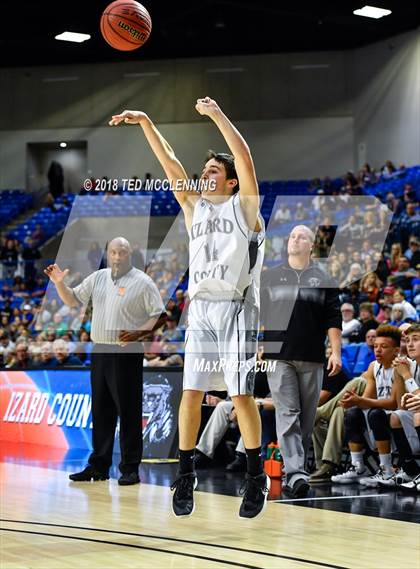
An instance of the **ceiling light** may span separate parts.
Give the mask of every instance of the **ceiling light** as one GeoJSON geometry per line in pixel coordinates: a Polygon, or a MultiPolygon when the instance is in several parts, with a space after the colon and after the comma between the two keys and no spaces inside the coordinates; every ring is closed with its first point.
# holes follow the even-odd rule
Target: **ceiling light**
{"type": "Polygon", "coordinates": [[[353,11],[353,14],[370,18],[378,19],[388,15],[393,12],[390,10],[366,5],[362,8],[353,11]]]}
{"type": "Polygon", "coordinates": [[[67,31],[54,37],[56,40],[60,40],[74,42],[80,43],[90,39],[92,37],[88,34],[69,32],[67,31]]]}
{"type": "Polygon", "coordinates": [[[60,142],[60,144],[59,144],[61,148],[65,148],[67,147],[67,143],[65,142],[60,142]]]}

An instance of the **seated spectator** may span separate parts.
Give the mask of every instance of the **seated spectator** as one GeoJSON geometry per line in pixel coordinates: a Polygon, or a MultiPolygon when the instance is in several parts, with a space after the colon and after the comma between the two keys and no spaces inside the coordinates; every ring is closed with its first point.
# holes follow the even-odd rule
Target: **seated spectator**
{"type": "Polygon", "coordinates": [[[405,298],[405,292],[400,287],[393,293],[393,302],[401,305],[404,311],[404,318],[410,318],[417,322],[418,316],[416,310],[413,305],[408,302],[405,298]]]}
{"type": "Polygon", "coordinates": [[[351,240],[361,239],[363,234],[363,227],[361,223],[359,223],[354,215],[349,217],[349,218],[347,223],[343,225],[340,231],[343,237],[347,237],[351,240]]]}
{"type": "Polygon", "coordinates": [[[22,323],[28,325],[26,324],[30,324],[33,321],[34,317],[32,311],[33,307],[29,304],[25,303],[22,308],[22,323]]]}
{"type": "Polygon", "coordinates": [[[409,260],[411,268],[415,268],[418,263],[420,263],[420,241],[415,235],[411,235],[409,241],[409,248],[405,251],[404,256],[409,260]]]}
{"type": "Polygon", "coordinates": [[[363,271],[361,265],[358,263],[353,263],[350,265],[350,269],[348,273],[340,284],[340,288],[343,288],[349,285],[349,284],[359,280],[362,276],[363,275],[363,271]]]}
{"type": "Polygon", "coordinates": [[[393,175],[397,170],[392,161],[388,160],[387,160],[385,164],[381,169],[381,174],[384,179],[388,179],[393,177],[393,175]]]}
{"type": "Polygon", "coordinates": [[[357,333],[361,329],[361,325],[360,321],[354,318],[355,310],[352,304],[345,303],[341,306],[342,322],[342,343],[348,345],[350,336],[357,333]]]}
{"type": "Polygon", "coordinates": [[[394,301],[393,296],[395,291],[395,287],[387,286],[383,289],[382,293],[378,299],[378,303],[380,308],[385,305],[392,305],[394,301]]]}
{"type": "Polygon", "coordinates": [[[307,215],[307,213],[304,207],[302,202],[298,202],[296,206],[296,208],[294,216],[294,220],[297,221],[301,221],[305,219],[307,215]]]}
{"type": "Polygon", "coordinates": [[[402,247],[400,243],[394,243],[391,245],[390,258],[389,257],[390,265],[390,272],[393,273],[397,271],[399,258],[403,255],[402,247]]]}
{"type": "Polygon", "coordinates": [[[69,328],[65,321],[63,320],[63,316],[58,312],[56,312],[53,316],[53,322],[52,326],[57,336],[61,336],[67,332],[69,328]]]}
{"type": "Polygon", "coordinates": [[[8,332],[1,328],[0,333],[0,366],[3,367],[6,363],[9,357],[10,353],[14,352],[16,347],[15,343],[11,340],[8,332]]]}
{"type": "Polygon", "coordinates": [[[375,233],[377,229],[377,221],[376,216],[374,211],[367,211],[364,216],[363,229],[363,237],[364,239],[368,239],[371,235],[375,233]]]}
{"type": "Polygon", "coordinates": [[[364,302],[360,304],[359,311],[359,319],[361,326],[356,333],[349,336],[350,342],[355,342],[359,343],[365,341],[366,334],[368,330],[375,329],[379,326],[378,322],[374,317],[373,311],[373,307],[372,303],[368,302],[364,302]]]}
{"type": "Polygon", "coordinates": [[[37,367],[42,368],[46,368],[51,367],[54,360],[53,349],[51,342],[44,342],[41,347],[40,357],[37,363],[37,367]]]}
{"type": "Polygon", "coordinates": [[[393,274],[393,278],[392,278],[394,285],[403,289],[406,290],[411,288],[412,279],[416,276],[414,270],[410,266],[409,260],[405,256],[401,256],[398,261],[397,270],[393,274]]]}
{"type": "Polygon", "coordinates": [[[410,202],[406,204],[405,212],[401,215],[398,226],[401,234],[401,239],[405,246],[407,246],[411,235],[420,235],[420,211],[416,211],[416,203],[410,202]]]}
{"type": "Polygon", "coordinates": [[[174,318],[177,325],[181,316],[181,311],[174,299],[169,299],[167,303],[166,308],[168,316],[168,318],[174,318]]]}
{"type": "Polygon", "coordinates": [[[163,342],[167,342],[171,343],[176,342],[183,342],[184,338],[182,331],[177,327],[177,321],[175,317],[169,314],[166,320],[166,325],[162,333],[161,340],[163,342]]]}
{"type": "Polygon", "coordinates": [[[44,297],[46,288],[46,283],[45,279],[41,276],[36,276],[34,286],[31,292],[31,297],[36,300],[40,297],[44,297]]]}
{"type": "Polygon", "coordinates": [[[329,273],[333,281],[337,282],[341,282],[344,277],[344,276],[340,262],[337,260],[332,260],[330,264],[329,265],[329,273]]]}
{"type": "Polygon", "coordinates": [[[28,238],[21,254],[22,258],[24,262],[24,275],[26,282],[31,278],[36,278],[36,271],[35,262],[41,258],[41,254],[37,246],[37,244],[32,238],[28,238]]]}
{"type": "Polygon", "coordinates": [[[82,366],[83,364],[81,360],[77,356],[69,354],[69,348],[67,343],[62,339],[58,339],[53,342],[53,349],[54,357],[51,362],[51,367],[78,366],[82,366]]]}
{"type": "Polygon", "coordinates": [[[391,320],[390,325],[399,327],[400,325],[404,323],[406,317],[405,315],[405,311],[403,305],[399,303],[397,303],[393,305],[393,306],[391,314],[391,320]]]}
{"type": "Polygon", "coordinates": [[[339,403],[345,410],[344,422],[345,426],[345,435],[349,445],[351,457],[351,465],[347,471],[342,474],[333,475],[330,480],[334,483],[347,484],[359,482],[362,486],[375,487],[380,485],[389,486],[394,486],[391,447],[390,411],[396,409],[398,392],[397,384],[393,380],[393,370],[392,363],[399,352],[401,333],[398,329],[392,326],[386,325],[377,329],[377,337],[375,341],[375,361],[370,364],[368,369],[364,376],[367,382],[363,395],[358,395],[354,390],[346,392],[339,403]],[[365,445],[365,431],[367,431],[370,445],[378,450],[380,466],[376,474],[372,476],[365,464],[363,457],[365,445]]]}
{"type": "Polygon", "coordinates": [[[181,312],[181,314],[184,309],[186,300],[184,291],[181,289],[177,289],[175,293],[176,303],[178,307],[181,312]]]}
{"type": "Polygon", "coordinates": [[[274,215],[274,220],[273,220],[275,224],[282,224],[280,223],[291,221],[291,218],[292,219],[290,210],[287,205],[288,204],[283,203],[276,211],[274,215]]]}
{"type": "Polygon", "coordinates": [[[383,283],[385,283],[390,273],[391,261],[387,258],[386,258],[384,254],[376,252],[374,255],[374,261],[377,265],[374,272],[378,275],[379,280],[383,283]]]}
{"type": "Polygon", "coordinates": [[[17,343],[15,352],[16,352],[15,356],[11,362],[10,366],[6,366],[11,370],[21,370],[30,368],[34,367],[34,363],[29,354],[29,347],[27,343],[17,343]]]}
{"type": "Polygon", "coordinates": [[[178,353],[173,353],[176,349],[176,345],[168,343],[162,343],[160,354],[157,357],[154,353],[151,357],[146,357],[146,362],[143,364],[148,367],[182,367],[184,362],[182,356],[178,353]]]}
{"type": "Polygon", "coordinates": [[[381,285],[382,284],[379,279],[375,272],[371,272],[364,276],[361,281],[360,286],[360,290],[366,294],[369,302],[373,303],[377,302],[379,296],[381,285]]]}
{"type": "Polygon", "coordinates": [[[5,246],[2,247],[0,251],[0,260],[3,264],[4,270],[3,276],[6,278],[10,278],[14,276],[18,263],[18,258],[19,252],[18,247],[15,241],[11,239],[7,239],[5,246]]]}
{"type": "Polygon", "coordinates": [[[84,365],[86,365],[90,363],[91,354],[93,345],[92,344],[89,333],[85,330],[81,328],[78,332],[78,342],[77,342],[73,353],[81,360],[84,365]]]}
{"type": "Polygon", "coordinates": [[[380,304],[379,307],[376,317],[377,322],[380,324],[390,323],[391,321],[392,309],[392,304],[380,304]]]}
{"type": "Polygon", "coordinates": [[[357,354],[357,358],[353,368],[353,374],[358,375],[362,373],[367,370],[370,363],[375,359],[374,348],[374,344],[376,337],[376,329],[369,329],[366,333],[365,337],[365,341],[360,347],[357,354]]]}
{"type": "Polygon", "coordinates": [[[5,300],[4,305],[0,312],[1,322],[0,320],[1,324],[2,327],[8,324],[11,317],[12,313],[11,301],[9,299],[5,300]],[[6,324],[3,323],[6,322],[6,324]]]}
{"type": "Polygon", "coordinates": [[[28,245],[30,241],[32,242],[34,247],[38,247],[43,242],[45,238],[45,234],[44,230],[41,225],[42,224],[36,224],[34,231],[31,234],[27,241],[28,245]]]}

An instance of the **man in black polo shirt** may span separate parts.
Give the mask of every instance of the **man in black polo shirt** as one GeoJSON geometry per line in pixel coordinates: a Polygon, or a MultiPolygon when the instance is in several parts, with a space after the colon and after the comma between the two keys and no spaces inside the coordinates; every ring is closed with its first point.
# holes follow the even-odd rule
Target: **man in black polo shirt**
{"type": "Polygon", "coordinates": [[[322,384],[326,336],[328,336],[332,351],[327,366],[330,377],[338,374],[341,369],[341,317],[338,293],[326,272],[319,264],[310,259],[315,237],[314,233],[306,226],[299,225],[293,228],[288,241],[288,260],[282,265],[263,272],[261,288],[261,313],[264,335],[266,359],[276,360],[275,371],[268,371],[269,385],[276,411],[276,427],[286,474],[285,492],[298,497],[305,496],[309,489],[309,475],[305,468],[306,453],[309,447],[322,384]]]}

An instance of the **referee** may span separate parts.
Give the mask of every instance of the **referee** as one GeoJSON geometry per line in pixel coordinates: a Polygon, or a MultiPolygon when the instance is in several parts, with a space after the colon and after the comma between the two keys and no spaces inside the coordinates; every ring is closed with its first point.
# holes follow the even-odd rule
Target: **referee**
{"type": "Polygon", "coordinates": [[[109,242],[107,253],[108,268],[93,272],[74,288],[68,287],[64,282],[69,270],[62,271],[57,264],[48,266],[44,271],[55,285],[62,302],[71,307],[85,305],[92,299],[92,319],[91,336],[94,343],[91,360],[92,427],[92,440],[93,450],[88,461],[88,465],[83,471],[69,475],[72,481],[105,480],[109,478],[109,469],[112,463],[113,448],[118,415],[120,419],[120,438],[121,460],[119,467],[121,475],[118,481],[119,485],[132,485],[140,482],[138,471],[142,455],[142,392],[143,348],[141,342],[165,321],[166,315],[163,303],[157,288],[152,279],[140,270],[133,267],[131,259],[132,249],[126,238],[118,237],[109,242]]]}

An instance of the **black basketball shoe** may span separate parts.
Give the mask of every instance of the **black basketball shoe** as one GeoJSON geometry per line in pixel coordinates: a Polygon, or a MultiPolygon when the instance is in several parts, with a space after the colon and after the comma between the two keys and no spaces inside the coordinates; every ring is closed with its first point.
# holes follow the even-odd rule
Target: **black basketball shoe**
{"type": "Polygon", "coordinates": [[[252,477],[247,472],[245,481],[240,491],[241,496],[243,493],[243,498],[239,513],[239,517],[244,518],[254,518],[262,513],[266,506],[267,499],[270,488],[271,482],[270,478],[264,472],[258,476],[252,477]]]}
{"type": "Polygon", "coordinates": [[[108,472],[103,472],[95,470],[92,466],[88,465],[83,471],[69,475],[69,479],[75,482],[88,481],[99,481],[108,480],[109,476],[108,472]]]}
{"type": "Polygon", "coordinates": [[[196,487],[198,482],[197,477],[195,472],[191,472],[178,477],[171,486],[171,490],[175,490],[172,502],[172,509],[175,516],[190,516],[193,514],[195,507],[193,495],[193,492],[196,487]]]}

